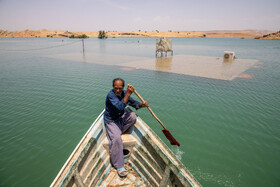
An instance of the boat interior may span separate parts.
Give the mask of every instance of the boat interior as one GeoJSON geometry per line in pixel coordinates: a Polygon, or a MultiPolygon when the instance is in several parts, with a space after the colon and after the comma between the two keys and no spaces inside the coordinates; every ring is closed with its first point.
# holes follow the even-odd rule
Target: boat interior
{"type": "Polygon", "coordinates": [[[63,167],[51,186],[107,186],[111,187],[116,186],[201,186],[199,184],[184,166],[169,149],[139,116],[133,130],[130,133],[121,135],[126,152],[125,157],[125,167],[128,172],[127,177],[119,177],[116,169],[111,165],[109,153],[109,147],[102,114],[93,124],[76,148],[63,167]]]}

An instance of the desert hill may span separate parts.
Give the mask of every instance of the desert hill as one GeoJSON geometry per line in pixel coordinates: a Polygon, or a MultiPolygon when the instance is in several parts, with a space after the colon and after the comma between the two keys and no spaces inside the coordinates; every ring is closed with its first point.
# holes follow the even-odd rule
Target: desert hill
{"type": "Polygon", "coordinates": [[[262,36],[260,39],[270,39],[279,40],[280,38],[280,31],[277,32],[268,34],[262,36]]]}
{"type": "MultiPolygon", "coordinates": [[[[200,37],[223,38],[261,38],[266,35],[272,32],[270,31],[264,31],[248,30],[220,31],[222,30],[216,31],[160,31],[143,31],[139,30],[139,31],[128,32],[124,32],[108,31],[106,33],[108,37],[200,37]]],[[[76,31],[54,30],[49,30],[43,29],[41,30],[34,30],[14,31],[0,30],[0,37],[8,37],[12,38],[17,37],[68,37],[72,35],[76,36],[80,35],[85,34],[90,37],[98,37],[98,31],[76,31]]],[[[263,39],[271,39],[267,37],[263,39]]]]}

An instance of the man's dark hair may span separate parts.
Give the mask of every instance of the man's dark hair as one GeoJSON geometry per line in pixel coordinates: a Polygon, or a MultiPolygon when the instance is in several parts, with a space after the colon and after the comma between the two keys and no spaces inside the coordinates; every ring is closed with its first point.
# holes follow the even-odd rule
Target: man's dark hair
{"type": "Polygon", "coordinates": [[[113,85],[111,86],[115,87],[114,86],[115,81],[119,81],[118,80],[122,81],[122,85],[124,88],[125,84],[125,81],[121,78],[115,78],[113,81],[113,85]]]}

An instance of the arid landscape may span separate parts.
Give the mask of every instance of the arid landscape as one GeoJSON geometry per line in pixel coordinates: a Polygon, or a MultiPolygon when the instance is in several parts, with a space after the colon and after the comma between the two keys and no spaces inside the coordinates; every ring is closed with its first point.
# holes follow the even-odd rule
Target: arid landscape
{"type": "MultiPolygon", "coordinates": [[[[227,30],[221,31],[223,30],[211,31],[170,31],[143,31],[139,30],[139,31],[128,32],[106,31],[106,35],[109,37],[198,37],[221,38],[246,38],[269,39],[280,39],[280,32],[269,31],[263,30],[265,31],[255,30],[227,30]]],[[[49,30],[43,29],[41,30],[30,30],[16,31],[0,30],[0,37],[8,37],[12,38],[21,37],[68,37],[72,35],[76,36],[84,34],[90,37],[98,37],[98,31],[76,31],[54,30],[49,30]]]]}

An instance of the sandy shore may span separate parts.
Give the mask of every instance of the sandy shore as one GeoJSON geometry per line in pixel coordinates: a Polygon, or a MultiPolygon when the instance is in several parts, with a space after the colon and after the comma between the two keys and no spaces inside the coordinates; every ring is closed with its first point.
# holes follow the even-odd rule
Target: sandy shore
{"type": "MultiPolygon", "coordinates": [[[[244,30],[224,31],[218,30],[220,31],[147,31],[125,32],[114,32],[110,31],[106,32],[108,37],[199,37],[220,38],[261,38],[262,40],[263,35],[267,35],[273,31],[244,30]]],[[[98,37],[98,31],[75,31],[53,30],[49,30],[43,29],[41,30],[34,30],[14,31],[0,30],[0,37],[57,37],[68,37],[72,35],[76,35],[74,36],[85,34],[90,37],[98,37]]]]}

